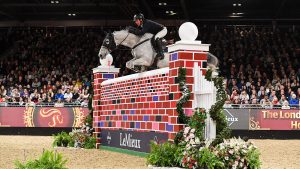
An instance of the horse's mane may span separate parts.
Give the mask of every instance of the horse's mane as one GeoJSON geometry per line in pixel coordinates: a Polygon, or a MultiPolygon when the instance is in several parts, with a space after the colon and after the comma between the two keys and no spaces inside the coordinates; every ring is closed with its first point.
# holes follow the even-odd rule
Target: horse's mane
{"type": "MultiPolygon", "coordinates": [[[[127,30],[127,28],[123,29],[122,29],[118,31],[114,31],[113,34],[115,34],[115,33],[124,31],[124,32],[128,33],[128,28],[127,30]]],[[[154,35],[150,33],[146,33],[146,35],[145,33],[146,37],[151,37],[154,35]]],[[[132,34],[134,33],[129,33],[130,34],[136,36],[138,35],[132,34]]]]}

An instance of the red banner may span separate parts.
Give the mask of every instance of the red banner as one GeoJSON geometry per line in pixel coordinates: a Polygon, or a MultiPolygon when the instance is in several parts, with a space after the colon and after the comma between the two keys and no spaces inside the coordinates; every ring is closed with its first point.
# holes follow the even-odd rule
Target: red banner
{"type": "Polygon", "coordinates": [[[279,109],[250,109],[250,130],[299,130],[300,128],[300,110],[298,109],[283,110],[279,109]]]}
{"type": "Polygon", "coordinates": [[[17,107],[0,107],[0,127],[80,127],[82,124],[89,111],[88,108],[74,107],[17,107]]]}

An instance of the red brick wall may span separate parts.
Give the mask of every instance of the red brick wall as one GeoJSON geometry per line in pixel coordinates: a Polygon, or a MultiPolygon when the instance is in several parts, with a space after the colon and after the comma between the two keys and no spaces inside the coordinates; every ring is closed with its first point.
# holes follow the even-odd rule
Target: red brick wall
{"type": "MultiPolygon", "coordinates": [[[[176,132],[183,128],[183,125],[177,123],[177,117],[176,104],[181,96],[181,94],[177,80],[179,67],[183,67],[187,69],[186,80],[187,84],[191,91],[192,91],[194,79],[193,74],[193,70],[194,62],[198,62],[199,67],[206,68],[207,52],[189,51],[179,51],[170,54],[169,70],[162,73],[158,73],[145,77],[139,77],[128,80],[119,80],[115,83],[101,85],[102,82],[108,78],[104,78],[104,73],[94,73],[94,122],[95,134],[97,137],[97,143],[101,143],[100,136],[100,128],[115,130],[120,129],[146,132],[151,131],[169,133],[169,139],[174,139],[176,132]]],[[[192,110],[193,92],[191,98],[184,106],[185,113],[188,115],[192,115],[192,110]]],[[[116,78],[115,74],[109,78],[116,78]]]]}

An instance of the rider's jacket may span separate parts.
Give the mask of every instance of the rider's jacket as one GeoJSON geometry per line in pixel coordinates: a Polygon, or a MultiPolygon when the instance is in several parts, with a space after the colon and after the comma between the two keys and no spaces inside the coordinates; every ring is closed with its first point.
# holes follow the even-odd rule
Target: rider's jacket
{"type": "Polygon", "coordinates": [[[146,33],[150,33],[155,35],[159,32],[164,28],[164,26],[160,24],[150,20],[145,19],[143,22],[143,23],[140,27],[136,28],[132,27],[129,27],[129,32],[139,36],[144,35],[146,33]]]}

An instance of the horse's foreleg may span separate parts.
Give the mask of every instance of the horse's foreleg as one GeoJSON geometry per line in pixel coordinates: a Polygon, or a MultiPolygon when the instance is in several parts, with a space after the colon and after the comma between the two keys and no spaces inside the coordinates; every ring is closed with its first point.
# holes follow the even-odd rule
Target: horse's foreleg
{"type": "Polygon", "coordinates": [[[164,59],[162,60],[158,60],[157,65],[158,68],[162,68],[170,66],[169,65],[169,60],[170,54],[169,53],[165,53],[164,55],[164,59]]]}
{"type": "Polygon", "coordinates": [[[130,69],[133,69],[134,67],[133,61],[135,60],[135,58],[126,62],[126,67],[130,69]]]}

